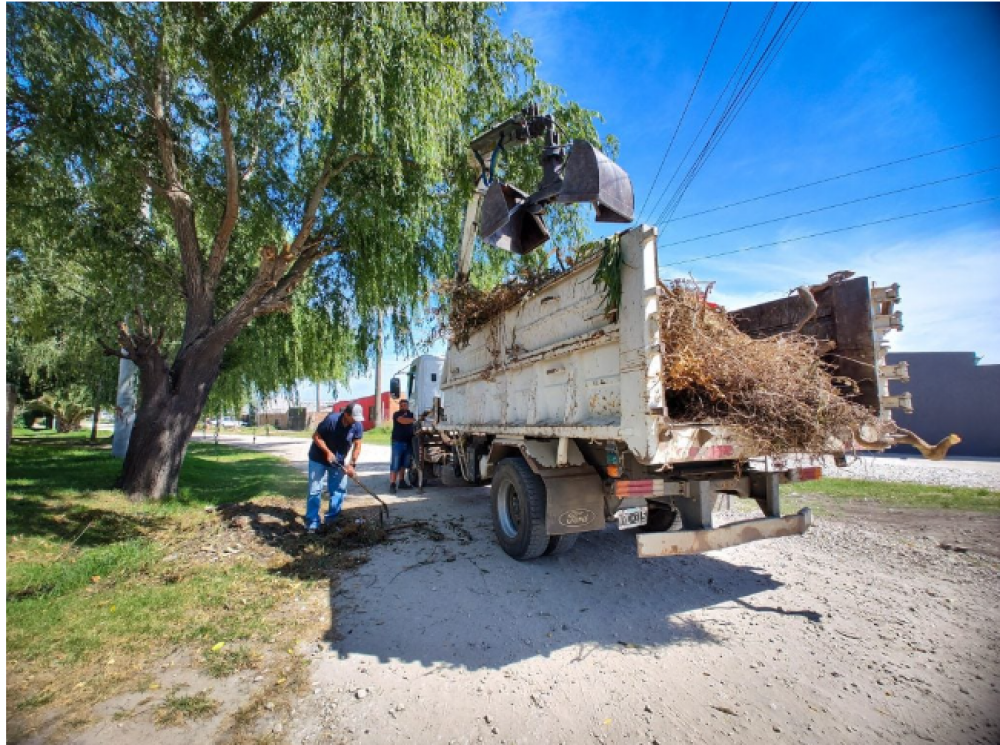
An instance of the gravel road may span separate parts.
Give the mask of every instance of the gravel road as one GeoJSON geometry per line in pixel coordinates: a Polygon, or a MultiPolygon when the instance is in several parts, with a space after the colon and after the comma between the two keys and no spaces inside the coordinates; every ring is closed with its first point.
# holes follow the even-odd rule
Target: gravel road
{"type": "MultiPolygon", "coordinates": [[[[395,531],[392,542],[372,550],[370,561],[331,588],[328,600],[340,620],[333,631],[318,623],[316,640],[331,632],[337,641],[311,641],[303,646],[312,659],[312,693],[298,703],[292,719],[274,724],[290,742],[397,743],[513,743],[713,743],[731,738],[747,742],[881,742],[997,743],[1000,739],[1000,632],[995,619],[1000,602],[999,561],[991,556],[945,550],[930,536],[823,518],[805,536],[758,543],[698,556],[640,561],[631,534],[612,529],[584,536],[570,554],[520,564],[506,557],[493,541],[487,487],[446,486],[392,502],[393,521],[427,521],[422,531],[395,531]]],[[[854,467],[868,478],[947,481],[960,471],[966,484],[996,484],[996,462],[929,464],[909,459],[870,459],[854,467]]],[[[366,482],[384,491],[386,449],[367,445],[362,461],[366,482]]],[[[262,444],[261,448],[302,459],[306,448],[300,439],[292,445],[262,444]]]]}
{"type": "Polygon", "coordinates": [[[934,485],[973,487],[983,487],[1000,491],[1000,459],[973,458],[958,460],[929,461],[918,457],[890,455],[864,456],[851,459],[847,468],[836,468],[830,460],[824,466],[824,471],[827,476],[838,478],[848,478],[894,482],[910,482],[934,485]]]}
{"type": "MultiPolygon", "coordinates": [[[[895,508],[867,502],[825,504],[822,497],[801,493],[807,505],[832,507],[805,535],[755,543],[703,555],[639,560],[632,533],[612,528],[582,536],[573,552],[523,563],[509,559],[494,542],[487,488],[447,484],[386,499],[392,512],[390,540],[370,550],[367,564],[339,571],[327,587],[304,594],[298,612],[315,613],[315,631],[302,639],[298,651],[309,659],[309,688],[287,708],[266,703],[255,741],[272,743],[616,743],[845,743],[1000,744],[1000,515],[895,508]]],[[[163,729],[139,710],[154,700],[147,691],[123,694],[94,707],[91,725],[68,736],[76,745],[119,745],[147,741],[170,745],[227,741],[233,714],[262,691],[256,670],[213,681],[183,658],[166,660],[156,677],[163,690],[207,690],[222,707],[211,719],[163,729]]],[[[865,458],[831,475],[997,488],[1000,463],[981,459],[930,463],[912,458],[865,458]]],[[[272,453],[305,470],[308,439],[223,435],[220,442],[272,453]]],[[[360,474],[370,488],[387,493],[389,448],[370,444],[363,447],[360,474]]],[[[345,505],[345,519],[371,511],[372,500],[352,484],[345,505]]],[[[746,513],[721,513],[718,520],[746,518],[746,513]]],[[[48,742],[42,735],[24,742],[48,742]]]]}

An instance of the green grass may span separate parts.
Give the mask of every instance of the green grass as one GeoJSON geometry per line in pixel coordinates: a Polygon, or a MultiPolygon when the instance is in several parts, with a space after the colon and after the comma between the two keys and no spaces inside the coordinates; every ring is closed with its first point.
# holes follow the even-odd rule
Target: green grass
{"type": "Polygon", "coordinates": [[[816,482],[811,482],[784,488],[805,495],[815,494],[839,501],[872,501],[886,506],[982,512],[1000,512],[1000,492],[984,488],[933,486],[911,483],[854,480],[846,479],[822,479],[816,482]]]}
{"type": "Polygon", "coordinates": [[[170,693],[162,705],[158,708],[155,718],[156,724],[161,727],[178,726],[189,720],[195,720],[210,717],[218,710],[219,703],[211,698],[204,691],[190,696],[180,696],[176,690],[170,693]]]}
{"type": "MultiPolygon", "coordinates": [[[[247,427],[236,430],[221,430],[221,434],[236,434],[255,435],[259,438],[270,436],[291,437],[309,440],[313,434],[313,430],[281,430],[273,428],[257,427],[247,427]]],[[[365,432],[363,442],[369,444],[390,445],[392,425],[387,425],[374,428],[365,432]]],[[[208,436],[213,436],[214,430],[209,427],[208,436]]],[[[204,433],[200,429],[196,431],[199,436],[204,433]]]]}
{"type": "MultiPolygon", "coordinates": [[[[298,556],[276,548],[265,556],[258,547],[224,560],[201,552],[205,543],[255,540],[253,535],[231,532],[227,519],[203,507],[256,500],[238,510],[289,521],[304,504],[305,477],[273,456],[207,444],[192,444],[184,465],[179,496],[159,502],[132,502],[113,486],[122,464],[110,455],[108,439],[91,443],[86,432],[63,435],[23,430],[12,442],[7,455],[7,562],[6,631],[8,702],[25,716],[50,704],[62,706],[111,694],[111,687],[149,671],[153,661],[172,649],[188,648],[212,675],[228,675],[254,665],[258,654],[270,642],[288,645],[285,637],[303,627],[283,609],[304,583],[326,581],[328,572],[317,573],[315,580],[296,572],[298,556]],[[227,644],[217,654],[209,651],[221,641],[227,644]]],[[[178,697],[171,705],[179,711],[188,705],[178,697]]]]}
{"type": "Polygon", "coordinates": [[[387,426],[377,427],[365,432],[363,443],[389,446],[391,438],[392,425],[387,426]]]}
{"type": "Polygon", "coordinates": [[[240,671],[256,668],[260,661],[260,655],[246,647],[228,648],[217,649],[211,648],[205,651],[203,657],[203,666],[206,672],[212,677],[219,678],[228,677],[240,671]]]}

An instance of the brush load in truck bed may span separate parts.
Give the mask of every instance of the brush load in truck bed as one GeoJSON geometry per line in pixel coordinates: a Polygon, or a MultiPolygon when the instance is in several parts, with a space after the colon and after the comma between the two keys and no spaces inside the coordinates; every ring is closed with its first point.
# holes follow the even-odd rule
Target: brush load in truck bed
{"type": "MultiPolygon", "coordinates": [[[[892,311],[896,288],[873,288],[864,276],[821,284],[811,290],[811,300],[796,296],[725,314],[691,283],[659,281],[654,229],[646,227],[628,231],[612,240],[619,241],[621,294],[618,310],[607,311],[605,287],[595,280],[599,255],[535,287],[522,280],[524,298],[512,302],[508,292],[496,313],[470,332],[465,326],[466,344],[451,344],[446,359],[442,391],[446,404],[446,427],[522,436],[620,439],[641,463],[662,466],[693,460],[743,459],[789,452],[840,453],[851,448],[853,433],[863,433],[867,442],[878,441],[885,427],[883,404],[900,404],[889,397],[880,335],[899,323],[892,311]]],[[[459,303],[454,304],[451,317],[463,312],[459,303]]]]}

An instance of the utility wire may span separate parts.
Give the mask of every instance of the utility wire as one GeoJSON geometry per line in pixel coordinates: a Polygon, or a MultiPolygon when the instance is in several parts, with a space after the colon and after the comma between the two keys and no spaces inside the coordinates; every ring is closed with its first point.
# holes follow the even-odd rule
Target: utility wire
{"type": "Polygon", "coordinates": [[[705,118],[695,136],[690,143],[684,155],[676,167],[669,181],[665,186],[651,209],[652,214],[656,212],[661,202],[668,192],[681,168],[714,115],[716,110],[734,81],[742,79],[746,69],[755,52],[777,6],[777,2],[774,2],[761,24],[734,68],[726,84],[718,96],[709,113],[705,118]]]}
{"type": "Polygon", "coordinates": [[[675,246],[744,230],[793,218],[812,214],[888,196],[974,176],[994,171],[1000,170],[1000,166],[992,167],[920,184],[889,191],[797,213],[742,226],[669,243],[663,245],[662,247],[675,246]]]}
{"type": "Polygon", "coordinates": [[[674,262],[665,263],[661,266],[677,266],[730,255],[757,250],[782,244],[795,242],[831,234],[838,233],[869,226],[891,222],[910,218],[999,200],[1000,196],[993,196],[982,199],[883,219],[792,238],[732,250],[674,262]]]}
{"type": "Polygon", "coordinates": [[[657,220],[657,225],[669,223],[673,215],[687,191],[747,103],[797,27],[810,5],[806,4],[792,23],[791,18],[799,8],[800,4],[794,3],[771,38],[767,46],[737,94],[733,96],[708,139],[686,175],[657,220]]]}
{"type": "MultiPolygon", "coordinates": [[[[685,191],[711,153],[717,140],[724,132],[730,119],[735,116],[734,111],[738,114],[739,102],[744,101],[748,86],[754,79],[762,62],[773,47],[774,40],[784,29],[790,15],[795,9],[794,5],[789,11],[748,73],[747,70],[754,58],[764,34],[777,6],[775,2],[764,20],[754,39],[750,56],[740,70],[737,82],[718,120],[690,166],[656,220],[656,224],[660,223],[672,213],[680,195],[685,191]]],[[[755,84],[749,94],[756,88],[755,84]]]]}
{"type": "Polygon", "coordinates": [[[694,97],[722,30],[733,2],[729,2],[703,63],[693,88],[688,98],[679,120],[647,194],[639,211],[640,217],[645,209],[647,203],[655,188],[661,172],[683,123],[691,103],[694,97]]]}
{"type": "Polygon", "coordinates": [[[954,150],[967,147],[994,139],[1000,138],[1000,133],[976,140],[939,149],[876,165],[773,192],[720,206],[697,212],[690,213],[670,220],[672,222],[676,222],[764,199],[860,174],[954,150]]]}
{"type": "Polygon", "coordinates": [[[808,3],[797,18],[789,31],[782,40],[776,51],[767,62],[762,72],[754,82],[749,92],[738,105],[736,110],[732,117],[725,123],[719,136],[710,146],[702,162],[695,173],[691,176],[665,216],[667,224],[673,220],[673,216],[691,184],[709,158],[714,154],[722,139],[728,132],[730,128],[742,111],[768,71],[783,49],[788,40],[794,32],[808,8],[808,3]]]}

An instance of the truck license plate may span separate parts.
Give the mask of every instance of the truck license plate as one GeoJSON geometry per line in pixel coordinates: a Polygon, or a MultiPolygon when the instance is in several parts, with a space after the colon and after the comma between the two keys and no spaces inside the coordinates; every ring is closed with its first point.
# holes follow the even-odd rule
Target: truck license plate
{"type": "Polygon", "coordinates": [[[616,514],[618,519],[619,529],[622,530],[646,525],[648,521],[648,507],[633,507],[619,510],[616,514]]]}

